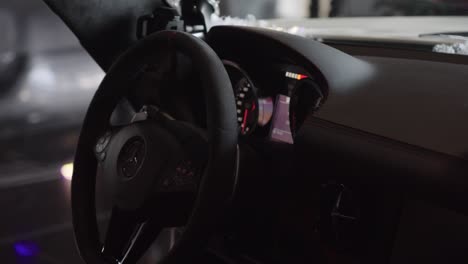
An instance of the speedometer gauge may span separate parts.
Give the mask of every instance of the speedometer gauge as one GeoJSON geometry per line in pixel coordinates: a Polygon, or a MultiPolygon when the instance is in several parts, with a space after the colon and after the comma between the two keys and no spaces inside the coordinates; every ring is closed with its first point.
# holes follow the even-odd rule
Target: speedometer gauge
{"type": "Polygon", "coordinates": [[[254,132],[258,126],[262,127],[267,125],[271,119],[273,111],[273,102],[271,98],[259,98],[257,89],[245,71],[236,64],[229,61],[224,61],[224,64],[229,75],[234,91],[238,126],[240,135],[248,135],[254,132]]]}
{"type": "Polygon", "coordinates": [[[239,126],[241,135],[245,135],[249,134],[254,131],[258,121],[258,100],[256,92],[254,87],[250,80],[246,77],[242,77],[237,83],[234,88],[236,104],[237,115],[237,119],[239,126]]]}

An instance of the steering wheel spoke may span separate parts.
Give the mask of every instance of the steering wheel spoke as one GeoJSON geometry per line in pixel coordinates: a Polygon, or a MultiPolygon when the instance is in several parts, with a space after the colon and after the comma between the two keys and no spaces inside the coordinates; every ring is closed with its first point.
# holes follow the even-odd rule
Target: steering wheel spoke
{"type": "Polygon", "coordinates": [[[159,234],[163,227],[155,221],[146,220],[140,217],[136,212],[123,210],[116,208],[114,208],[111,216],[102,250],[102,255],[109,261],[121,264],[128,263],[136,263],[145,253],[159,234]]]}
{"type": "Polygon", "coordinates": [[[110,118],[109,123],[112,127],[116,127],[123,126],[130,124],[137,111],[131,101],[126,97],[124,97],[119,101],[114,109],[110,118]]]}
{"type": "Polygon", "coordinates": [[[145,207],[138,210],[123,210],[116,206],[113,209],[108,225],[102,249],[102,254],[105,259],[121,264],[130,263],[136,263],[145,253],[156,239],[163,228],[180,227],[185,225],[188,221],[195,198],[195,193],[189,192],[169,192],[158,195],[149,201],[145,207]]]}

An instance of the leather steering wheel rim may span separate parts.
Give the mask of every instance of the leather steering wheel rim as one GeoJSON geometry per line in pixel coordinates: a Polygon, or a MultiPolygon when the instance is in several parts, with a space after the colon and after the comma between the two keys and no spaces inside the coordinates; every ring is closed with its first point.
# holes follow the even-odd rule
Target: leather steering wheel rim
{"type": "Polygon", "coordinates": [[[76,242],[81,255],[86,263],[106,263],[101,254],[102,247],[99,237],[96,215],[95,202],[95,193],[97,161],[93,151],[97,140],[106,130],[112,112],[128,88],[129,80],[140,70],[141,62],[148,58],[149,54],[170,48],[182,53],[189,57],[197,69],[200,76],[206,107],[207,130],[209,145],[209,154],[208,161],[199,185],[197,197],[193,207],[192,212],[181,238],[161,263],[185,263],[199,248],[216,227],[233,195],[237,174],[237,146],[238,132],[237,127],[235,101],[229,77],[221,61],[215,52],[205,42],[186,33],[173,31],[163,31],[151,35],[140,41],[128,50],[113,64],[97,91],[90,105],[83,124],[76,152],[72,182],[72,215],[76,242]]]}

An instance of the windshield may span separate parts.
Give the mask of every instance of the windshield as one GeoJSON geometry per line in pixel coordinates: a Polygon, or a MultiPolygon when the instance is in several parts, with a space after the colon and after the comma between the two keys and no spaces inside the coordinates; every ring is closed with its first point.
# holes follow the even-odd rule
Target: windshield
{"type": "Polygon", "coordinates": [[[293,0],[257,0],[253,1],[249,0],[231,0],[229,1],[220,1],[220,5],[223,15],[228,15],[242,17],[250,14],[262,19],[290,17],[288,18],[311,17],[340,17],[383,16],[449,16],[468,15],[468,0],[293,0]]]}
{"type": "Polygon", "coordinates": [[[219,14],[211,16],[211,25],[222,25],[229,24],[265,27],[288,32],[328,43],[350,44],[363,43],[367,45],[383,45],[388,48],[408,48],[420,50],[464,55],[468,55],[468,0],[304,0],[260,0],[252,1],[248,0],[220,1],[212,0],[208,2],[219,4],[219,14]]]}

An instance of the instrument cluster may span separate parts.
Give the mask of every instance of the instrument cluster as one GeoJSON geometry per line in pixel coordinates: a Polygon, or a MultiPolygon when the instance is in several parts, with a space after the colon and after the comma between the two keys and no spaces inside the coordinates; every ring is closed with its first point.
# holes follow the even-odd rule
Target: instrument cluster
{"type": "Polygon", "coordinates": [[[287,65],[274,65],[263,70],[252,70],[252,76],[238,64],[234,62],[225,60],[224,64],[229,75],[234,91],[239,131],[240,137],[252,136],[265,138],[271,141],[292,144],[294,143],[294,137],[307,116],[312,112],[318,109],[323,98],[323,95],[313,76],[305,72],[299,67],[287,65]]]}

